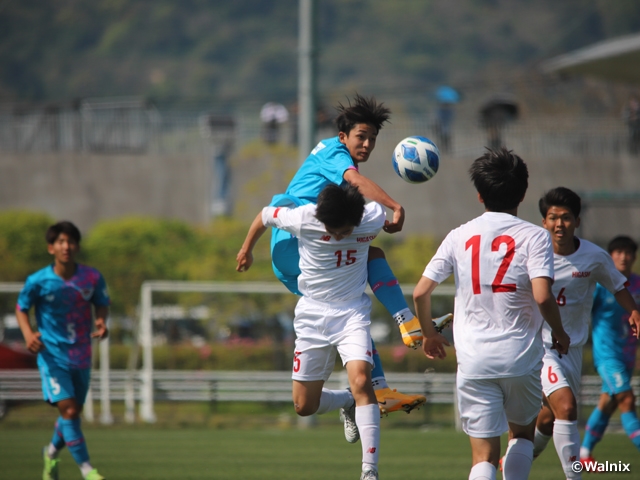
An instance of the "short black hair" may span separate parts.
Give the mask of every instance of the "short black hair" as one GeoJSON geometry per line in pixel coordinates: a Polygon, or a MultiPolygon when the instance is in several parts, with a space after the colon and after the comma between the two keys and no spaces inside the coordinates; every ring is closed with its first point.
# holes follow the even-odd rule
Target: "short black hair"
{"type": "Polygon", "coordinates": [[[356,227],[360,225],[365,209],[365,200],[358,188],[348,183],[345,187],[341,187],[335,184],[329,184],[319,193],[316,209],[316,213],[315,217],[326,226],[333,228],[339,228],[347,226],[351,226],[356,227]]]}
{"type": "Polygon", "coordinates": [[[347,107],[339,102],[336,108],[338,115],[335,120],[336,125],[339,131],[347,134],[358,124],[367,124],[372,126],[379,132],[384,123],[388,121],[391,111],[385,107],[383,103],[378,103],[373,96],[367,98],[356,93],[354,99],[353,106],[349,98],[347,107]]]}
{"type": "Polygon", "coordinates": [[[539,209],[543,218],[546,218],[548,211],[551,207],[564,207],[569,209],[576,219],[579,218],[581,210],[581,200],[580,196],[568,188],[560,186],[546,192],[539,200],[539,209]]]}
{"type": "Polygon", "coordinates": [[[62,221],[50,226],[47,230],[45,238],[48,244],[53,244],[58,239],[59,235],[63,233],[67,235],[77,243],[79,244],[81,240],[81,234],[79,230],[72,222],[68,221],[62,221]]]}
{"type": "Polygon", "coordinates": [[[637,251],[638,247],[637,243],[631,238],[627,236],[621,235],[613,238],[609,243],[607,249],[610,254],[617,250],[629,250],[635,255],[637,251]]]}
{"type": "Polygon", "coordinates": [[[476,189],[482,198],[487,210],[497,212],[507,211],[517,207],[523,199],[528,187],[528,169],[526,164],[518,155],[503,147],[496,149],[486,148],[486,152],[472,163],[469,172],[472,181],[476,189]]]}

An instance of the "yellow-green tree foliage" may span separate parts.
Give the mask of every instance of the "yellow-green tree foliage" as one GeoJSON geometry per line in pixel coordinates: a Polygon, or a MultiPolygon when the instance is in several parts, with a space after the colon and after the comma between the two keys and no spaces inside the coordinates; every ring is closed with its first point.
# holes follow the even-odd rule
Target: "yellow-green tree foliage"
{"type": "Polygon", "coordinates": [[[25,211],[6,211],[0,213],[0,281],[24,281],[28,275],[42,268],[52,261],[47,249],[45,236],[47,228],[55,222],[51,217],[45,214],[25,211]]]}

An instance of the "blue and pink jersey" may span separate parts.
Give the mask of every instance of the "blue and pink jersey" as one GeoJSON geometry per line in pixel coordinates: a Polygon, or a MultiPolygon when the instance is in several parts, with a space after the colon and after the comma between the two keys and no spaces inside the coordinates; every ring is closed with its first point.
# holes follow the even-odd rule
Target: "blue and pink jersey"
{"type": "MultiPolygon", "coordinates": [[[[632,332],[629,323],[629,313],[622,307],[618,303],[612,294],[598,284],[594,294],[594,301],[592,309],[592,333],[594,362],[596,367],[609,360],[616,360],[624,362],[627,367],[632,369],[635,362],[638,341],[632,332]]],[[[640,306],[640,276],[632,273],[628,281],[627,288],[636,301],[640,306]]]]}
{"type": "Polygon", "coordinates": [[[39,354],[48,360],[52,360],[59,365],[77,368],[91,368],[91,334],[93,318],[91,305],[100,306],[109,306],[110,300],[105,280],[98,270],[78,263],[74,276],[66,281],[55,273],[52,264],[29,276],[18,298],[18,309],[28,312],[31,307],[35,307],[38,329],[41,334],[40,338],[45,347],[39,354]]]}

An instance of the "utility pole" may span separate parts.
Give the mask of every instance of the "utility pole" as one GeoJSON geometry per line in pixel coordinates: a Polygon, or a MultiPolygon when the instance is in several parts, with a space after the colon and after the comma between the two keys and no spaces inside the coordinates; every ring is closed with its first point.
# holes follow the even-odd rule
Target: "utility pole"
{"type": "Polygon", "coordinates": [[[315,24],[316,10],[316,0],[299,0],[299,69],[298,92],[298,135],[299,163],[302,164],[309,153],[315,147],[315,136],[316,126],[315,122],[316,106],[316,28],[315,24]]]}

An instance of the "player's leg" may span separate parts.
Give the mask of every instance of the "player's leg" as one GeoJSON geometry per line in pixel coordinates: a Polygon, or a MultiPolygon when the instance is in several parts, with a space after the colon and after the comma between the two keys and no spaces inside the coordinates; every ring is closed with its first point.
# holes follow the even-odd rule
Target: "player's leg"
{"type": "Polygon", "coordinates": [[[527,479],[531,469],[533,458],[533,444],[536,421],[542,398],[542,388],[539,368],[533,370],[527,375],[499,380],[505,397],[504,406],[509,426],[509,441],[507,449],[502,461],[503,478],[507,480],[514,479],[527,479]]]}
{"type": "MultiPolygon", "coordinates": [[[[70,389],[71,382],[62,378],[62,387],[60,383],[61,376],[56,367],[50,359],[48,362],[44,355],[38,355],[37,362],[41,377],[43,396],[48,403],[55,404],[60,395],[65,395],[63,388],[70,389]]],[[[51,442],[43,448],[43,480],[58,480],[58,476],[59,460],[58,456],[60,451],[65,445],[64,438],[60,429],[60,422],[63,418],[59,416],[54,425],[54,430],[51,442]]]]}
{"type": "Polygon", "coordinates": [[[375,247],[370,247],[367,266],[368,270],[368,282],[373,292],[376,297],[394,318],[400,329],[404,343],[413,348],[419,346],[422,340],[422,334],[419,322],[409,308],[399,284],[386,259],[382,249],[375,247]]]}
{"type": "Polygon", "coordinates": [[[468,379],[458,374],[456,380],[460,417],[463,431],[469,436],[472,452],[472,468],[468,479],[477,480],[495,479],[500,455],[500,435],[509,429],[504,408],[504,394],[498,380],[492,379],[468,379]]]}
{"type": "Polygon", "coordinates": [[[542,407],[538,415],[534,435],[534,446],[533,457],[536,458],[545,450],[549,442],[553,436],[553,427],[555,418],[548,404],[546,397],[544,397],[542,407]]]}
{"type": "Polygon", "coordinates": [[[635,397],[633,391],[630,389],[615,395],[615,397],[621,412],[621,420],[624,430],[638,450],[640,450],[640,422],[636,413],[635,406],[635,397]]]}
{"type": "Polygon", "coordinates": [[[577,479],[581,478],[580,473],[576,473],[572,468],[572,464],[580,458],[580,437],[577,424],[577,403],[576,398],[572,390],[568,387],[564,387],[555,391],[548,396],[549,405],[555,417],[553,428],[553,438],[555,447],[567,479],[577,479]]]}
{"type": "MultiPolygon", "coordinates": [[[[409,309],[398,282],[391,270],[381,249],[370,246],[368,262],[368,282],[375,296],[389,312],[399,326],[405,344],[412,344],[416,345],[423,340],[419,322],[409,309]]],[[[374,389],[381,413],[386,414],[400,410],[409,412],[425,403],[427,399],[422,395],[407,395],[390,388],[387,384],[381,360],[374,343],[372,343],[374,367],[371,374],[374,389]]]]}
{"type": "Polygon", "coordinates": [[[371,382],[371,364],[364,360],[350,360],[345,365],[348,375],[351,391],[355,400],[355,420],[362,444],[362,479],[377,479],[378,463],[380,440],[380,413],[371,382]]]}

